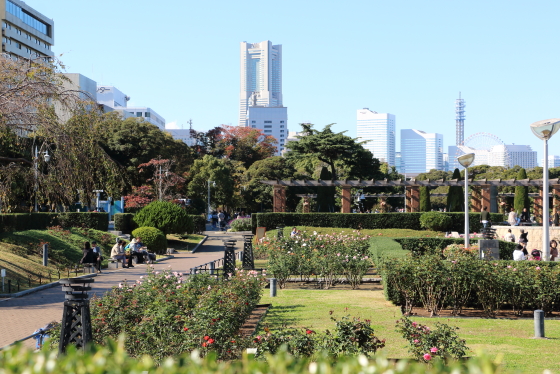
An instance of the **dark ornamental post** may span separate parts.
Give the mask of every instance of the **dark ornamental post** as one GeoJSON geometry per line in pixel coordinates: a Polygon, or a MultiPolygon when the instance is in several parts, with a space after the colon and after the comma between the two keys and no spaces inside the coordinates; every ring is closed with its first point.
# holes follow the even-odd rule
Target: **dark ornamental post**
{"type": "Polygon", "coordinates": [[[225,246],[224,259],[223,272],[224,270],[224,278],[228,278],[230,274],[234,275],[235,271],[235,241],[228,241],[224,242],[225,246]]]}
{"type": "Polygon", "coordinates": [[[70,278],[58,280],[65,294],[65,299],[59,347],[59,353],[64,353],[68,344],[73,344],[82,349],[89,343],[92,342],[92,332],[89,302],[87,291],[91,290],[90,284],[94,282],[94,278],[70,278]]]}
{"type": "Polygon", "coordinates": [[[254,260],[252,244],[252,239],[254,235],[250,234],[252,235],[244,235],[244,246],[242,262],[242,266],[244,270],[254,270],[254,260]]]}

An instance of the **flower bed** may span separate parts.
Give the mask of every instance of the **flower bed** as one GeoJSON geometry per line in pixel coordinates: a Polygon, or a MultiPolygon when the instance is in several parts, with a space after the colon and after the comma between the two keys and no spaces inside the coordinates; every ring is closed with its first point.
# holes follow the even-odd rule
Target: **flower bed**
{"type": "Polygon", "coordinates": [[[313,274],[321,277],[324,283],[324,287],[328,288],[345,277],[354,290],[361,282],[363,277],[372,264],[368,254],[368,245],[369,236],[362,236],[357,230],[351,233],[344,233],[328,235],[309,234],[305,232],[300,234],[293,238],[283,237],[257,244],[255,252],[259,254],[266,253],[269,260],[268,270],[272,273],[277,280],[280,288],[284,288],[286,280],[292,275],[299,275],[302,281],[308,281],[313,274]]]}
{"type": "Polygon", "coordinates": [[[217,280],[207,275],[199,274],[186,277],[180,273],[168,271],[160,272],[152,271],[134,284],[121,284],[103,297],[91,300],[91,312],[93,336],[96,343],[103,344],[107,336],[115,339],[123,332],[126,336],[125,345],[129,354],[137,357],[146,354],[159,361],[166,357],[198,349],[204,354],[210,351],[216,351],[221,358],[234,358],[242,347],[237,338],[238,330],[260,299],[265,279],[253,271],[240,270],[227,280],[217,280]]]}
{"type": "Polygon", "coordinates": [[[404,313],[410,313],[413,306],[421,306],[431,315],[438,315],[441,309],[450,309],[453,315],[460,315],[464,307],[473,307],[482,309],[487,317],[495,317],[498,310],[506,307],[512,309],[515,315],[521,315],[524,310],[543,309],[547,314],[560,309],[560,268],[557,263],[534,261],[492,261],[478,260],[472,252],[462,251],[460,245],[444,250],[448,257],[443,259],[440,255],[408,256],[400,258],[387,258],[382,261],[381,271],[387,298],[397,305],[401,305],[404,313]]]}

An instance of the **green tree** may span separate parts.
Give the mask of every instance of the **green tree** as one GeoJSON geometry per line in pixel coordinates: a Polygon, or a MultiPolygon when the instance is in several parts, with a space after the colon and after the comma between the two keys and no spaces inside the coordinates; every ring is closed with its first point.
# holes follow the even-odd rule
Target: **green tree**
{"type": "Polygon", "coordinates": [[[431,211],[430,192],[430,188],[427,186],[424,186],[420,187],[420,206],[419,208],[421,212],[426,212],[431,211]]]}
{"type": "Polygon", "coordinates": [[[309,158],[316,158],[329,166],[332,180],[338,179],[337,161],[342,161],[349,169],[358,168],[363,159],[368,157],[361,144],[355,139],[348,136],[344,135],[345,132],[336,133],[331,130],[332,124],[327,125],[322,131],[315,130],[312,124],[302,123],[302,135],[297,136],[298,141],[291,141],[286,144],[286,148],[290,149],[286,156],[290,159],[309,158]]]}
{"type": "Polygon", "coordinates": [[[106,113],[100,120],[101,136],[101,145],[110,157],[125,170],[126,187],[124,193],[132,192],[132,186],[139,187],[151,176],[149,172],[141,173],[138,169],[139,165],[147,163],[159,157],[173,161],[173,172],[181,177],[186,173],[194,160],[194,151],[182,141],[173,139],[171,135],[161,130],[157,126],[136,117],[123,120],[117,112],[106,113]]]}
{"type": "MultiPolygon", "coordinates": [[[[516,186],[515,189],[514,204],[514,208],[519,215],[526,207],[529,211],[530,204],[528,192],[529,187],[525,186],[516,186]]],[[[518,173],[516,179],[519,180],[527,179],[527,174],[525,169],[521,168],[518,173]]]]}
{"type": "Polygon", "coordinates": [[[200,201],[207,201],[208,181],[210,181],[210,187],[211,203],[213,207],[224,206],[232,207],[234,203],[234,193],[235,181],[232,168],[232,164],[226,160],[217,158],[210,155],[206,155],[201,159],[195,160],[190,172],[190,179],[188,183],[188,196],[192,199],[196,199],[200,201]]]}
{"type": "MultiPolygon", "coordinates": [[[[463,187],[459,186],[450,186],[447,199],[447,211],[452,212],[459,212],[464,211],[464,194],[463,187]]],[[[452,179],[462,180],[460,172],[458,168],[453,171],[452,179]]]]}
{"type": "MultiPolygon", "coordinates": [[[[244,207],[250,212],[260,211],[262,206],[263,210],[271,209],[273,201],[273,186],[261,183],[262,180],[280,180],[292,178],[295,171],[292,165],[284,158],[279,156],[275,156],[254,162],[246,171],[243,178],[244,180],[243,187],[241,192],[244,200],[244,207]]],[[[287,192],[289,197],[292,188],[290,187],[287,192]]]]}

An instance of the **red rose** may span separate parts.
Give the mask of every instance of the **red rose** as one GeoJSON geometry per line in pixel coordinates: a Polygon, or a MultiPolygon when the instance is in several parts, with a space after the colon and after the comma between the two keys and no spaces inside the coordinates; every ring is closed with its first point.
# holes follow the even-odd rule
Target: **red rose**
{"type": "Polygon", "coordinates": [[[206,341],[205,343],[204,341],[202,344],[203,347],[206,347],[207,345],[206,341]]]}
{"type": "Polygon", "coordinates": [[[215,340],[211,338],[208,340],[208,344],[210,344],[214,343],[215,340]]]}
{"type": "Polygon", "coordinates": [[[184,327],[184,331],[188,331],[189,329],[186,327],[184,327]]]}
{"type": "Polygon", "coordinates": [[[211,338],[208,336],[204,336],[204,338],[203,339],[207,341],[211,338]]]}

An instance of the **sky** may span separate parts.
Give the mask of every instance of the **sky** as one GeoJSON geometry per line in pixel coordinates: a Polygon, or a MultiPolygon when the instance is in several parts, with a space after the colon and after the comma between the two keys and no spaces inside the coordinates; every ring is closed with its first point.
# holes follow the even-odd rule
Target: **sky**
{"type": "MultiPolygon", "coordinates": [[[[55,0],[26,0],[27,4],[54,20],[55,53],[65,65],[68,73],[80,73],[102,84],[113,85],[132,98],[128,105],[147,106],[180,127],[192,119],[194,130],[203,131],[221,125],[238,123],[240,73],[240,41],[253,43],[268,40],[283,47],[283,100],[288,109],[288,130],[299,131],[301,122],[311,122],[319,129],[332,122],[334,131],[347,131],[347,135],[356,137],[356,110],[363,108],[396,115],[397,147],[400,151],[400,130],[410,128],[443,134],[445,150],[455,143],[455,102],[460,92],[466,103],[465,138],[481,132],[491,133],[507,144],[527,144],[537,151],[540,165],[543,145],[530,131],[530,124],[539,120],[560,117],[559,98],[560,59],[558,18],[560,2],[551,0],[440,1],[384,0],[329,2],[314,0],[253,1],[107,0],[85,1],[55,0]]],[[[560,154],[560,134],[549,141],[549,154],[560,154]]]]}

